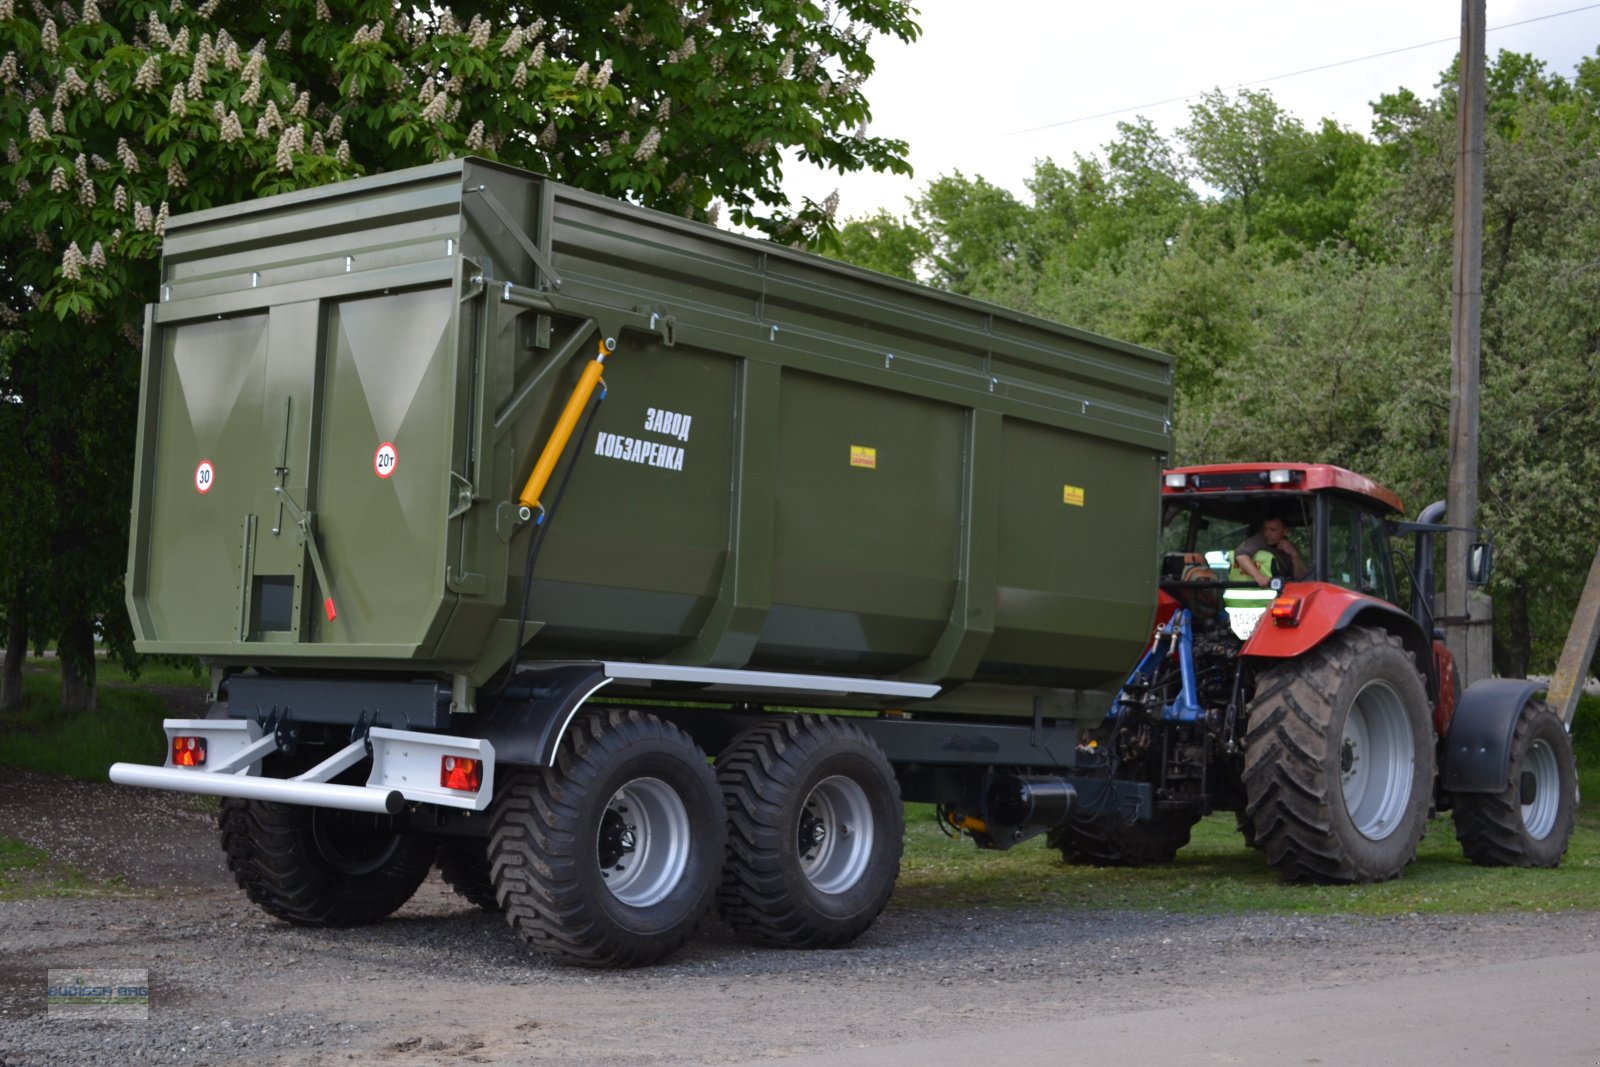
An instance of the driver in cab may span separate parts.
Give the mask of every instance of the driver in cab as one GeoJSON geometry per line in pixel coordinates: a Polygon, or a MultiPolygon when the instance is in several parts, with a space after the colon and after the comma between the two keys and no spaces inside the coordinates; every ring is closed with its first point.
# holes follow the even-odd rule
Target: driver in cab
{"type": "Polygon", "coordinates": [[[1233,580],[1253,580],[1260,588],[1269,588],[1273,577],[1300,579],[1305,576],[1308,568],[1300,551],[1288,536],[1286,523],[1280,517],[1269,517],[1261,523],[1259,529],[1235,548],[1233,580]]]}

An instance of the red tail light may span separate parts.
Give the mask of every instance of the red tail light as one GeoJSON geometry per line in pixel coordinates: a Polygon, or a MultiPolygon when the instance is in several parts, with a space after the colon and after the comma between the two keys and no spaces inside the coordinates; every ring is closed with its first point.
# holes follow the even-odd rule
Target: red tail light
{"type": "Polygon", "coordinates": [[[1302,598],[1295,596],[1281,596],[1274,600],[1269,610],[1270,615],[1276,625],[1284,627],[1292,627],[1298,625],[1302,602],[1302,598]]]}
{"type": "Polygon", "coordinates": [[[445,754],[441,761],[440,787],[463,792],[478,792],[482,783],[482,760],[445,754]]]}
{"type": "Polygon", "coordinates": [[[172,762],[173,766],[190,767],[204,766],[206,760],[206,739],[202,736],[175,736],[172,741],[172,762]]]}

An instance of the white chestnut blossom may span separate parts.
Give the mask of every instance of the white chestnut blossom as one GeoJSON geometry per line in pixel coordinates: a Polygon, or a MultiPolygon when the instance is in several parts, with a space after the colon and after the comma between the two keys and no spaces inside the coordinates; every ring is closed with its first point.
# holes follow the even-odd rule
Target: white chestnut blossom
{"type": "Polygon", "coordinates": [[[80,280],[82,268],[88,264],[76,242],[71,242],[64,252],[61,265],[61,272],[64,278],[71,280],[80,280]]]}
{"type": "Polygon", "coordinates": [[[661,134],[659,128],[651,127],[635,151],[633,156],[634,160],[641,162],[647,161],[654,156],[659,145],[661,134]]]}

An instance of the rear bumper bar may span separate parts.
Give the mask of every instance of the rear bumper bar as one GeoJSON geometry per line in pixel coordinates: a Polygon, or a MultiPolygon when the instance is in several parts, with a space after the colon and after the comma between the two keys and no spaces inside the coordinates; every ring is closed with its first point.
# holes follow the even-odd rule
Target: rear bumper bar
{"type": "Polygon", "coordinates": [[[288,780],[261,776],[261,759],[280,750],[279,739],[248,719],[165,720],[168,757],[164,767],[119,762],[110,768],[109,778],[117,784],[206,795],[322,807],[377,814],[396,814],[413,802],[479,811],[487,808],[493,795],[495,756],[492,742],[482,739],[374,727],[309,770],[288,780]],[[445,760],[479,760],[478,788],[471,791],[445,786],[445,760]],[[173,766],[174,738],[198,738],[206,755],[205,767],[173,766]],[[368,760],[371,764],[366,785],[335,784],[330,779],[368,760]]]}
{"type": "Polygon", "coordinates": [[[370,787],[284,780],[233,774],[219,774],[185,768],[158,767],[118,762],[110,768],[110,779],[116,784],[199,794],[330,808],[377,814],[397,814],[405,807],[406,799],[401,791],[370,787]]]}

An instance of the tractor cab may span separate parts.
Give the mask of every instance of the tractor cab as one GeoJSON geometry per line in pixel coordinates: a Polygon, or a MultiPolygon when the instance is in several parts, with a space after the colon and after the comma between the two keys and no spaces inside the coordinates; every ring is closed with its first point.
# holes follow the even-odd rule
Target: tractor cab
{"type": "Polygon", "coordinates": [[[1235,464],[1174,469],[1163,474],[1163,586],[1171,597],[1203,619],[1213,603],[1219,604],[1231,629],[1242,640],[1249,640],[1277,601],[1292,599],[1295,583],[1323,583],[1399,605],[1387,518],[1403,510],[1399,497],[1368,478],[1328,465],[1235,464]],[[1197,584],[1209,581],[1220,584],[1220,595],[1197,584]]]}

